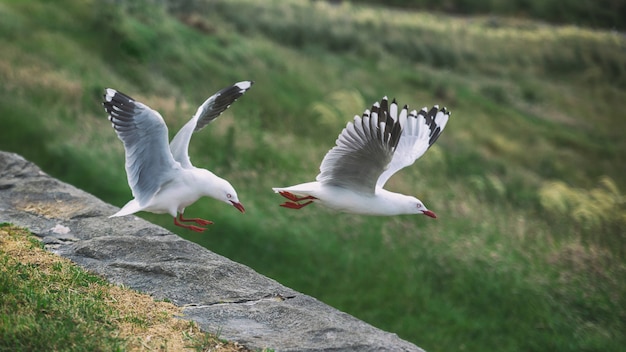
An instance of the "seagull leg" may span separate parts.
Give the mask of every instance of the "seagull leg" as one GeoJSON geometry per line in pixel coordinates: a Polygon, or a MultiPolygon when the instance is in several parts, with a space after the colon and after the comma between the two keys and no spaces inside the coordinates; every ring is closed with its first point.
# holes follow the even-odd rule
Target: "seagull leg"
{"type": "MultiPolygon", "coordinates": [[[[206,228],[198,227],[198,226],[182,224],[183,223],[178,222],[178,218],[174,217],[174,224],[180,227],[185,228],[191,230],[195,232],[202,232],[206,230],[206,228]]],[[[180,217],[182,221],[187,221],[183,219],[182,216],[178,216],[180,217]]],[[[207,220],[200,219],[200,220],[207,221],[207,220]]]]}
{"type": "Polygon", "coordinates": [[[305,206],[310,204],[314,202],[311,199],[310,201],[303,203],[290,202],[286,202],[282,204],[280,204],[281,207],[285,207],[291,209],[300,209],[305,206]]]}
{"type": "MultiPolygon", "coordinates": [[[[297,196],[292,193],[285,191],[280,191],[279,194],[284,197],[294,202],[298,202],[304,200],[314,200],[318,198],[312,196],[300,197],[297,196]]],[[[305,204],[311,204],[309,203],[311,202],[307,203],[305,204]]]]}
{"type": "Polygon", "coordinates": [[[205,226],[207,225],[211,225],[214,223],[211,221],[199,218],[183,218],[183,214],[181,213],[179,213],[179,215],[178,220],[186,222],[195,222],[196,224],[205,226]]]}
{"type": "Polygon", "coordinates": [[[313,196],[299,197],[292,193],[287,191],[280,191],[279,194],[285,198],[291,200],[280,205],[280,206],[291,209],[299,209],[314,202],[315,200],[319,199],[313,196]],[[310,200],[304,203],[298,203],[304,200],[310,200]]]}
{"type": "Polygon", "coordinates": [[[174,224],[180,227],[191,230],[195,232],[202,232],[206,230],[205,228],[198,227],[198,226],[182,224],[183,223],[179,223],[176,217],[174,217],[174,224]]]}

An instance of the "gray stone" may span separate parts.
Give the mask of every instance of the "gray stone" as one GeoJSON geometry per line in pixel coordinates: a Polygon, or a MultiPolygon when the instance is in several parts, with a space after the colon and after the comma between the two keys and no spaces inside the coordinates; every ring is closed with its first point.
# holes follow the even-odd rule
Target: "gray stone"
{"type": "Polygon", "coordinates": [[[185,318],[197,321],[204,331],[219,333],[220,337],[237,342],[252,349],[270,348],[279,351],[423,351],[416,346],[333,308],[311,297],[299,293],[257,273],[249,267],[234,262],[182,238],[160,227],[133,216],[109,219],[108,215],[115,213],[118,209],[81,190],[53,178],[43,172],[35,165],[16,154],[0,152],[0,222],[6,222],[27,228],[41,239],[49,250],[70,259],[86,269],[103,276],[111,282],[124,285],[149,294],[158,299],[168,299],[183,308],[185,318]]]}

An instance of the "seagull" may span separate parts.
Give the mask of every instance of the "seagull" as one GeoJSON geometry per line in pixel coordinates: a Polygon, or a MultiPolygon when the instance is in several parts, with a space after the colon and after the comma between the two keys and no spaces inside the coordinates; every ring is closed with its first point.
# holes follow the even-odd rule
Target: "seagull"
{"type": "Polygon", "coordinates": [[[280,206],[292,209],[299,209],[315,202],[339,212],[368,215],[387,216],[406,214],[422,214],[436,219],[436,214],[426,208],[420,200],[414,197],[388,191],[383,188],[388,179],[399,170],[412,164],[427,151],[438,138],[447,124],[450,113],[445,107],[441,109],[436,105],[430,109],[424,107],[418,113],[415,109],[409,113],[406,104],[398,115],[398,105],[395,98],[390,105],[385,95],[380,103],[376,102],[360,116],[356,115],[341,132],[334,147],[326,154],[320,166],[320,171],[315,181],[282,188],[272,188],[277,193],[288,199],[280,206]]]}
{"type": "Polygon", "coordinates": [[[168,213],[173,217],[175,225],[197,232],[203,232],[207,228],[183,223],[189,221],[202,226],[211,225],[211,221],[198,218],[184,218],[183,214],[186,207],[197,201],[202,196],[212,197],[233,206],[244,214],[245,209],[239,201],[236,191],[228,181],[203,168],[197,168],[192,165],[188,153],[189,142],[193,133],[200,130],[215,119],[252,86],[253,81],[242,81],[219,91],[207,99],[197,110],[195,114],[180,130],[168,145],[168,129],[160,113],[124,94],[112,88],[105,89],[103,105],[119,138],[124,144],[126,159],[125,165],[128,181],[133,197],[122,209],[109,217],[118,217],[145,211],[160,214],[168,213]]]}

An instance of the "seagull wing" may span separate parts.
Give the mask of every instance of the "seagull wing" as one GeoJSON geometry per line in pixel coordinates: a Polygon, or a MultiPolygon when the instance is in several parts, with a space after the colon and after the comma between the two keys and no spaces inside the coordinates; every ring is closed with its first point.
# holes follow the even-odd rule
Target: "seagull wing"
{"type": "Polygon", "coordinates": [[[197,110],[195,114],[180,130],[171,141],[170,148],[174,159],[179,162],[185,168],[191,168],[192,166],[188,153],[188,148],[193,132],[198,131],[204,127],[220,115],[224,111],[237,99],[245,93],[252,85],[253,81],[243,81],[234,84],[219,91],[207,99],[197,110]]]}
{"type": "Polygon", "coordinates": [[[126,152],[126,169],[128,181],[133,195],[140,205],[144,205],[156,194],[163,184],[170,180],[175,169],[181,167],[175,161],[168,146],[168,136],[167,127],[162,117],[158,112],[126,95],[108,87],[105,92],[103,105],[118,136],[123,142],[126,152]]]}
{"type": "Polygon", "coordinates": [[[394,99],[390,109],[392,118],[400,123],[402,127],[402,133],[398,144],[392,159],[388,167],[380,176],[376,184],[377,187],[383,187],[389,178],[398,171],[412,164],[427,151],[438,138],[447,124],[450,114],[445,107],[441,109],[436,105],[428,111],[425,107],[418,112],[414,110],[409,113],[406,104],[398,116],[397,112],[398,108],[394,99]]]}
{"type": "Polygon", "coordinates": [[[401,131],[400,124],[390,117],[388,101],[385,96],[379,104],[375,103],[370,110],[365,110],[362,116],[355,116],[354,121],[348,123],[336,140],[336,145],[325,156],[320,167],[320,172],[316,179],[321,183],[342,187],[364,194],[374,194],[376,182],[391,160],[400,137],[401,131]]]}

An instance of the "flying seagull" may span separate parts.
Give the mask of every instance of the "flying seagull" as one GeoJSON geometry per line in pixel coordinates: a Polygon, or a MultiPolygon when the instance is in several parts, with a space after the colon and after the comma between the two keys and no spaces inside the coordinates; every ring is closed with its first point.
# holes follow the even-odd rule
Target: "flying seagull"
{"type": "Polygon", "coordinates": [[[406,104],[398,114],[398,105],[394,99],[390,105],[386,96],[379,103],[377,102],[360,116],[355,116],[353,121],[348,123],[336,140],[336,145],[324,157],[316,181],[280,188],[272,189],[289,200],[280,205],[292,209],[298,209],[315,202],[334,210],[349,213],[386,216],[405,214],[423,214],[436,219],[435,213],[427,209],[421,201],[414,197],[388,191],[383,188],[388,179],[399,170],[413,164],[438,138],[447,124],[450,113],[445,107],[441,109],[436,105],[430,109],[422,108],[419,112],[414,110],[409,113],[406,104]]]}
{"type": "Polygon", "coordinates": [[[253,81],[242,81],[219,91],[207,99],[197,110],[195,114],[180,130],[168,145],[168,129],[160,113],[124,94],[110,87],[105,90],[103,105],[118,136],[124,145],[126,157],[125,165],[128,182],[134,198],[119,211],[110,217],[123,216],[143,211],[161,214],[168,213],[173,217],[175,225],[197,232],[203,232],[206,228],[183,223],[190,222],[203,226],[210,225],[211,221],[198,218],[184,218],[183,213],[186,207],[197,201],[201,196],[208,196],[224,202],[244,213],[244,207],[239,201],[236,191],[229,182],[202,168],[197,168],[192,165],[188,153],[188,146],[193,133],[200,130],[215,119],[252,86],[253,81]]]}

